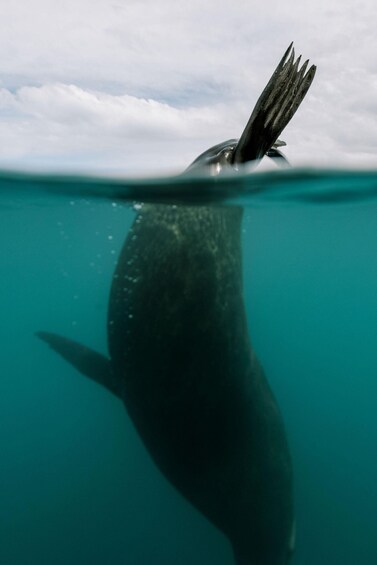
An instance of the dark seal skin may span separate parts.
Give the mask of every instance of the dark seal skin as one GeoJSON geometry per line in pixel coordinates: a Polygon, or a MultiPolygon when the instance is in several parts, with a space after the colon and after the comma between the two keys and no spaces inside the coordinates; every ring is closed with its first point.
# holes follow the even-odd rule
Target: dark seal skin
{"type": "MultiPolygon", "coordinates": [[[[48,332],[36,334],[85,375],[105,386],[122,399],[145,445],[159,469],[179,491],[229,539],[238,565],[285,565],[293,549],[294,525],[292,466],[282,418],[273,394],[250,342],[243,296],[241,234],[242,208],[219,206],[186,206],[141,204],[134,222],[122,249],[113,278],[108,311],[108,358],[67,338],[48,332]]],[[[185,174],[207,171],[214,175],[248,161],[257,161],[267,154],[273,158],[282,159],[277,138],[303,99],[314,77],[314,65],[306,72],[307,62],[300,69],[291,44],[262,94],[239,141],[231,140],[211,148],[196,159],[185,174]]]]}

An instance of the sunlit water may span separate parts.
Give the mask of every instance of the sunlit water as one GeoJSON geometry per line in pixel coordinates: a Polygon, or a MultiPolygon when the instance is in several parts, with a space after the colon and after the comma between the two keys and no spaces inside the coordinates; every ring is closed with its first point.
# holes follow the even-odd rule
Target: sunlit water
{"type": "Polygon", "coordinates": [[[134,201],[204,205],[244,205],[243,240],[245,296],[253,344],[277,397],[284,416],[294,464],[297,523],[297,548],[293,563],[305,565],[370,565],[377,562],[377,172],[353,172],[290,171],[215,179],[159,179],[129,182],[120,180],[1,174],[0,189],[1,276],[0,479],[0,565],[230,565],[234,562],[228,542],[169,485],[152,463],[119,400],[97,385],[84,378],[33,335],[40,329],[58,332],[106,353],[106,320],[108,296],[115,263],[135,214],[134,201]]]}

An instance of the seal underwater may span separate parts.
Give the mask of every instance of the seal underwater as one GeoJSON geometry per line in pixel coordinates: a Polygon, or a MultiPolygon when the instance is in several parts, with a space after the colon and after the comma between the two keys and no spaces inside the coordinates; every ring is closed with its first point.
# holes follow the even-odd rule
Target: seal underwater
{"type": "MultiPolygon", "coordinates": [[[[180,492],[231,541],[237,565],[282,565],[287,563],[293,548],[294,526],[291,461],[282,418],[272,392],[250,342],[243,297],[241,243],[242,207],[190,206],[143,204],[140,208],[122,249],[113,278],[108,309],[108,358],[67,338],[48,332],[38,332],[38,336],[86,376],[106,387],[123,401],[146,447],[160,470],[180,492]]],[[[282,158],[276,140],[302,101],[314,78],[315,66],[306,71],[308,61],[300,69],[291,44],[276,69],[256,105],[239,141],[231,140],[215,146],[198,157],[185,174],[204,170],[214,174],[249,161],[257,161],[267,154],[274,158],[282,158]]]]}

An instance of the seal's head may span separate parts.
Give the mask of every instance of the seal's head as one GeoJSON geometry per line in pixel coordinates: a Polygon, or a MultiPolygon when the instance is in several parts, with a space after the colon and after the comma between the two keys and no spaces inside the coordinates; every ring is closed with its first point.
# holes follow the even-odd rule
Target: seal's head
{"type": "Polygon", "coordinates": [[[316,68],[313,64],[307,72],[308,60],[299,69],[301,54],[296,60],[293,43],[291,43],[257,102],[246,126],[239,140],[233,139],[221,143],[212,147],[197,157],[185,172],[194,173],[204,170],[211,175],[217,175],[225,169],[236,168],[247,162],[260,160],[265,155],[278,159],[286,160],[277,148],[286,144],[277,139],[298,108],[306,94],[314,78],[316,68]]]}
{"type": "MultiPolygon", "coordinates": [[[[238,169],[238,165],[234,161],[234,154],[239,142],[237,139],[230,139],[214,146],[208,149],[197,157],[190,166],[186,169],[185,173],[194,173],[203,171],[212,176],[216,176],[225,170],[238,169]]],[[[277,140],[265,154],[273,159],[281,161],[284,164],[288,164],[288,161],[284,155],[280,152],[278,148],[286,145],[285,141],[277,140]]],[[[245,161],[245,163],[253,160],[252,159],[245,161]]],[[[244,162],[240,162],[241,166],[244,162]]]]}

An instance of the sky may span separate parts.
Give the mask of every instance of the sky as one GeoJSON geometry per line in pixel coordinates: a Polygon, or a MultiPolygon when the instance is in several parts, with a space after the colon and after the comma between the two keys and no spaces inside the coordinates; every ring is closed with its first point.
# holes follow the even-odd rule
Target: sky
{"type": "Polygon", "coordinates": [[[128,176],[181,172],[201,151],[226,139],[239,137],[258,97],[290,42],[294,41],[297,54],[317,65],[316,77],[302,105],[280,137],[287,143],[285,154],[294,166],[376,167],[377,139],[377,4],[375,0],[354,1],[294,0],[274,1],[212,0],[65,0],[0,0],[0,168],[110,173],[128,176]]]}

